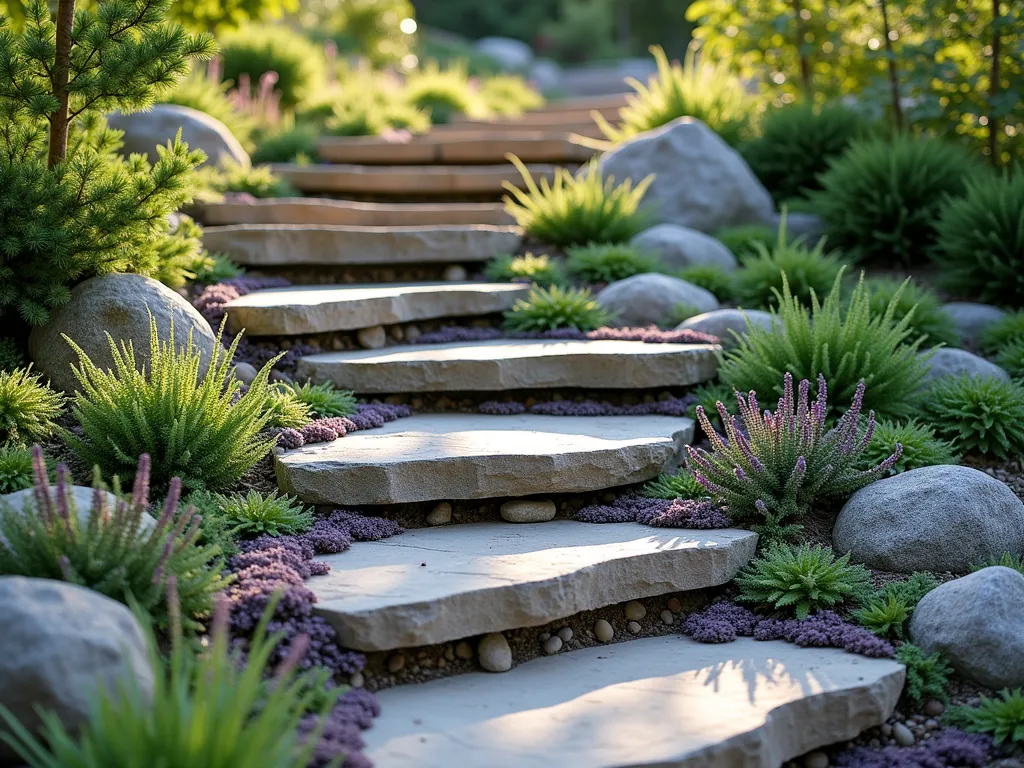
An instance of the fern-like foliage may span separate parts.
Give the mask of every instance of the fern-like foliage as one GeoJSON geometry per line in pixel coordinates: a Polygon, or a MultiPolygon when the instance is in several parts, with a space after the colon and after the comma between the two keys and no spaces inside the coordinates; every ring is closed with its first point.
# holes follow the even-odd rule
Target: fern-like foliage
{"type": "Polygon", "coordinates": [[[947,718],[967,731],[989,734],[998,745],[1007,742],[1014,744],[1024,743],[1024,688],[1002,690],[994,697],[982,696],[977,707],[962,706],[952,707],[947,713],[947,718]]]}
{"type": "Polygon", "coordinates": [[[734,580],[740,591],[738,600],[755,603],[777,609],[792,609],[797,618],[805,618],[812,611],[833,607],[845,602],[859,600],[870,588],[870,573],[862,565],[849,565],[850,553],[837,559],[829,547],[803,545],[796,547],[774,542],[765,551],[763,555],[751,561],[734,580]]]}
{"type": "Polygon", "coordinates": [[[307,407],[314,416],[319,418],[348,416],[356,411],[356,399],[352,391],[337,389],[329,382],[317,384],[308,381],[304,384],[284,383],[279,385],[282,390],[291,394],[298,402],[307,407]]]}
{"type": "Polygon", "coordinates": [[[216,495],[220,514],[225,517],[229,532],[236,536],[249,537],[265,534],[272,536],[290,535],[300,533],[309,529],[314,521],[312,512],[306,509],[296,497],[280,496],[276,493],[264,494],[251,489],[247,494],[216,495]]]}
{"type": "Polygon", "coordinates": [[[26,489],[32,486],[33,478],[33,472],[32,453],[27,449],[22,447],[9,446],[0,448],[0,495],[26,489]]]}
{"type": "Polygon", "coordinates": [[[953,671],[948,662],[938,652],[927,655],[915,644],[905,643],[896,650],[896,660],[906,666],[906,679],[903,695],[917,704],[933,699],[945,702],[949,699],[948,690],[949,678],[953,671]]]}
{"type": "Polygon", "coordinates": [[[927,466],[956,464],[959,456],[951,444],[936,437],[934,430],[928,426],[915,421],[897,422],[879,419],[872,437],[862,456],[862,468],[867,468],[880,463],[895,452],[897,444],[902,446],[902,452],[898,461],[888,470],[891,475],[927,466]]]}
{"type": "Polygon", "coordinates": [[[258,436],[270,418],[268,377],[275,358],[262,368],[245,393],[232,372],[232,361],[241,336],[236,337],[226,353],[221,348],[222,325],[206,373],[201,373],[203,360],[190,334],[187,345],[176,344],[172,323],[167,340],[160,340],[155,320],[151,317],[148,363],[139,366],[131,343],[119,345],[107,334],[114,363],[112,370],[99,369],[73,341],[65,336],[80,360],[73,370],[82,388],[76,393],[72,411],[82,430],[81,436],[66,430],[64,439],[84,463],[99,466],[106,476],[132,475],[137,457],[145,452],[153,458],[153,483],[164,488],[174,476],[180,477],[185,488],[218,490],[234,483],[273,447],[276,438],[258,436]]]}
{"type": "Polygon", "coordinates": [[[246,272],[244,268],[233,263],[228,256],[220,253],[206,253],[204,259],[195,270],[195,281],[204,285],[211,285],[222,282],[232,278],[243,276],[246,272]]]}
{"type": "Polygon", "coordinates": [[[965,453],[973,452],[998,458],[1019,457],[1024,455],[1024,384],[1009,382],[1000,379],[963,374],[959,376],[943,377],[934,381],[923,403],[922,419],[933,427],[937,435],[951,444],[955,450],[965,453]]]}
{"type": "Polygon", "coordinates": [[[679,499],[698,499],[708,496],[708,491],[695,477],[691,469],[685,467],[672,474],[663,473],[654,480],[650,481],[643,486],[642,493],[645,497],[670,500],[679,499]]]}
{"type": "Polygon", "coordinates": [[[603,178],[596,157],[579,174],[574,174],[563,168],[556,168],[553,183],[542,177],[539,186],[527,167],[516,156],[506,155],[522,176],[526,189],[521,189],[507,181],[502,184],[509,194],[504,197],[505,209],[528,234],[550,245],[565,247],[590,243],[619,243],[628,241],[648,226],[648,216],[639,210],[640,203],[654,176],[650,175],[635,185],[629,179],[616,186],[614,177],[603,178]]]}
{"type": "Polygon", "coordinates": [[[851,406],[834,428],[826,430],[828,392],[824,377],[819,376],[817,399],[809,401],[810,381],[802,379],[795,398],[792,374],[784,376],[783,395],[775,412],[762,411],[755,394],[736,395],[740,416],[731,416],[720,402],[717,409],[725,428],[725,437],[716,432],[702,406],[697,408],[697,418],[708,437],[712,451],[686,446],[697,478],[735,521],[755,520],[754,530],[769,540],[790,537],[802,528],[795,521],[806,515],[816,501],[844,496],[885,475],[900,457],[902,446],[874,468],[860,470],[860,457],[870,442],[875,425],[874,411],[869,414],[865,428],[861,430],[861,413],[865,382],[859,383],[851,406]]]}
{"type": "Polygon", "coordinates": [[[822,303],[812,295],[809,308],[794,296],[785,280],[774,311],[774,328],[748,327],[746,335],[726,354],[719,373],[722,380],[741,391],[755,390],[762,398],[780,395],[784,372],[802,379],[816,379],[820,373],[828,381],[832,399],[839,405],[851,404],[861,380],[866,384],[865,406],[893,419],[914,415],[919,389],[926,373],[928,356],[917,355],[923,338],[912,339],[912,312],[897,320],[898,293],[882,314],[871,312],[869,290],[862,279],[854,289],[845,308],[841,296],[841,273],[822,303]]]}
{"type": "Polygon", "coordinates": [[[505,313],[504,325],[509,331],[518,332],[546,331],[561,328],[574,328],[581,331],[588,331],[607,325],[613,317],[600,306],[587,289],[563,289],[556,285],[547,289],[534,286],[530,291],[526,299],[517,299],[512,309],[505,313]]]}
{"type": "MultiPolygon", "coordinates": [[[[203,628],[198,621],[210,612],[214,595],[228,584],[221,574],[224,564],[216,547],[196,545],[199,522],[192,509],[178,515],[180,480],[173,478],[159,518],[154,522],[147,514],[151,458],[144,454],[139,458],[130,500],[121,499],[110,509],[98,477],[91,507],[85,514],[76,509],[66,465],[57,465],[56,486],[51,488],[40,448],[33,447],[35,501],[23,511],[0,505],[0,574],[62,580],[89,588],[121,602],[133,601],[153,614],[162,625],[168,618],[168,580],[174,577],[186,627],[195,630],[203,628]]],[[[120,485],[115,479],[114,494],[120,496],[120,485]]]]}
{"type": "Polygon", "coordinates": [[[923,335],[928,346],[939,344],[958,345],[961,340],[953,319],[943,309],[943,303],[934,292],[922,287],[913,280],[900,281],[890,278],[870,278],[865,281],[870,294],[869,304],[872,314],[882,315],[895,298],[895,309],[893,317],[898,321],[910,315],[910,327],[914,336],[923,335]]]}
{"type": "Polygon", "coordinates": [[[9,372],[0,372],[0,445],[22,444],[47,437],[56,429],[55,420],[60,414],[65,403],[64,396],[52,390],[40,381],[40,375],[32,373],[30,367],[9,372]]]}
{"type": "Polygon", "coordinates": [[[664,271],[658,259],[634,246],[620,243],[591,243],[585,246],[576,246],[567,250],[567,268],[570,276],[583,283],[609,283],[644,273],[664,271]]]}
{"type": "Polygon", "coordinates": [[[535,255],[528,252],[521,256],[514,256],[509,254],[498,256],[486,264],[483,273],[488,280],[499,282],[531,282],[542,287],[549,287],[555,285],[562,285],[567,281],[562,262],[553,259],[547,254],[535,255]]]}

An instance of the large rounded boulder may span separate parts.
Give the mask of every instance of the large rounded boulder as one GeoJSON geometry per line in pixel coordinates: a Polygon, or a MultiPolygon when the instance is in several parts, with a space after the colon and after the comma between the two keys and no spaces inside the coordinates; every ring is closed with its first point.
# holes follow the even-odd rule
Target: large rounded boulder
{"type": "Polygon", "coordinates": [[[760,328],[771,331],[774,327],[775,321],[771,313],[760,310],[744,310],[732,308],[725,308],[697,315],[689,318],[678,325],[675,330],[691,330],[717,336],[723,344],[736,344],[736,335],[742,337],[746,336],[750,328],[760,328]]]}
{"type": "MultiPolygon", "coordinates": [[[[1005,381],[1010,381],[1010,376],[1003,368],[983,358],[961,349],[949,348],[944,347],[934,351],[926,362],[928,369],[924,378],[924,382],[930,382],[941,378],[958,376],[966,374],[972,377],[993,378],[1005,381]]],[[[924,352],[919,356],[926,357],[930,353],[924,352]]]]}
{"type": "Polygon", "coordinates": [[[734,271],[737,267],[737,260],[731,251],[717,239],[699,231],[673,224],[659,224],[638,234],[632,239],[631,244],[642,250],[658,257],[665,266],[677,270],[692,266],[705,266],[716,267],[726,272],[734,271]]]}
{"type": "Polygon", "coordinates": [[[204,370],[212,355],[216,338],[208,322],[180,295],[153,279],[133,274],[110,274],[89,279],[73,288],[71,301],[53,313],[47,325],[34,328],[29,336],[29,352],[36,369],[47,375],[52,385],[66,392],[78,391],[79,385],[72,371],[72,364],[78,365],[78,355],[62,336],[68,336],[87,354],[94,364],[103,369],[112,369],[113,361],[107,332],[118,345],[132,343],[137,365],[141,366],[149,360],[150,338],[149,313],[153,316],[161,340],[167,340],[173,322],[176,347],[187,347],[190,332],[196,350],[201,354],[204,370]]]}
{"type": "Polygon", "coordinates": [[[687,117],[681,117],[661,127],[630,138],[602,156],[600,163],[603,174],[614,176],[618,183],[629,178],[638,183],[652,173],[656,177],[644,196],[643,206],[661,221],[711,233],[725,227],[747,224],[772,224],[774,210],[772,198],[740,155],[701,121],[687,117]]]}
{"type": "Polygon", "coordinates": [[[976,344],[982,334],[990,327],[1004,318],[1007,313],[1003,310],[991,305],[969,302],[952,302],[943,305],[942,311],[952,319],[962,340],[969,344],[976,344]]]}
{"type": "Polygon", "coordinates": [[[127,114],[113,113],[107,117],[108,126],[124,133],[121,153],[126,156],[134,153],[147,154],[151,163],[157,158],[156,146],[166,146],[181,131],[183,141],[191,149],[200,149],[207,155],[206,163],[217,166],[227,160],[246,166],[251,165],[249,155],[223,122],[199,110],[171,104],[158,104],[146,111],[127,114]]]}
{"type": "Polygon", "coordinates": [[[994,689],[1024,686],[1024,575],[1010,568],[995,565],[941,585],[927,594],[914,610],[909,628],[912,641],[926,653],[940,652],[963,677],[994,689]]]}
{"type": "Polygon", "coordinates": [[[979,562],[999,557],[1006,552],[1024,553],[1024,504],[1005,484],[978,470],[958,465],[939,465],[912,470],[875,482],[856,492],[843,507],[833,529],[833,548],[840,553],[851,552],[853,561],[880,570],[902,572],[927,571],[963,573],[979,562]]]}
{"type": "Polygon", "coordinates": [[[644,327],[654,324],[661,324],[670,319],[675,308],[681,305],[700,312],[709,312],[720,308],[717,299],[708,291],[683,280],[659,273],[644,273],[611,283],[598,294],[596,299],[601,306],[615,315],[618,325],[644,327]]]}

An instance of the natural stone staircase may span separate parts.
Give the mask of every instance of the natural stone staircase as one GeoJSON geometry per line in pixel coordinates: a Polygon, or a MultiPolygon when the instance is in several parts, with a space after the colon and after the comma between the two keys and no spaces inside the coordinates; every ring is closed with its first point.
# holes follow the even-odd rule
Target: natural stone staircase
{"type": "Polygon", "coordinates": [[[196,203],[187,211],[208,226],[243,224],[344,225],[397,227],[404,226],[462,225],[486,224],[493,225],[508,225],[514,222],[501,203],[450,202],[446,203],[380,203],[320,198],[278,198],[236,202],[196,203]]]}

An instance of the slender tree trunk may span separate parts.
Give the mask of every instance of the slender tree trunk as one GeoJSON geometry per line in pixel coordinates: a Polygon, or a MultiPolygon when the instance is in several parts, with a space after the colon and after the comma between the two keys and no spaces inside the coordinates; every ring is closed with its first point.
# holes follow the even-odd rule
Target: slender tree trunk
{"type": "Polygon", "coordinates": [[[890,37],[890,29],[888,17],[886,0],[880,0],[880,5],[883,23],[884,43],[887,61],[888,75],[890,86],[893,116],[897,129],[902,131],[904,123],[900,97],[894,51],[890,37]]]}
{"type": "Polygon", "coordinates": [[[797,49],[801,76],[806,99],[807,98],[809,102],[813,96],[812,85],[812,78],[809,58],[803,53],[802,49],[805,42],[805,27],[802,15],[802,4],[801,0],[793,0],[793,4],[796,22],[797,49]]]}
{"type": "Polygon", "coordinates": [[[999,32],[999,27],[994,23],[1000,18],[1000,5],[999,0],[992,0],[993,24],[991,79],[989,93],[988,136],[988,142],[991,163],[998,168],[1000,164],[998,145],[998,139],[999,121],[996,115],[993,103],[1000,91],[1000,75],[1001,36],[999,32]]]}
{"type": "Polygon", "coordinates": [[[55,61],[51,81],[53,94],[59,100],[59,109],[49,118],[50,128],[48,162],[48,167],[52,167],[65,159],[67,151],[69,120],[69,95],[67,87],[69,81],[72,38],[76,0],[59,0],[57,12],[55,53],[55,61]]]}

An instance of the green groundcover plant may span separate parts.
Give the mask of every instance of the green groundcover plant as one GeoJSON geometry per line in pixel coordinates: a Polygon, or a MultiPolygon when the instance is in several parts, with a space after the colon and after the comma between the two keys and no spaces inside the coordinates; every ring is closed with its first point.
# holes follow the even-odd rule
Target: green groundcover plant
{"type": "Polygon", "coordinates": [[[13,446],[0,447],[0,495],[10,493],[32,487],[33,475],[32,455],[27,448],[13,446]]]}
{"type": "Polygon", "coordinates": [[[733,296],[734,287],[733,280],[733,273],[727,272],[721,268],[713,265],[692,265],[682,269],[676,273],[676,276],[685,281],[709,291],[720,301],[730,301],[733,296]]]}
{"type": "Polygon", "coordinates": [[[766,225],[754,224],[748,224],[723,228],[714,233],[714,237],[724,244],[735,256],[739,257],[745,253],[754,251],[755,244],[760,243],[766,248],[771,248],[777,240],[777,233],[775,229],[766,225]]]}
{"type": "Polygon", "coordinates": [[[934,292],[922,287],[912,279],[903,281],[884,278],[870,278],[865,281],[870,292],[869,305],[871,312],[877,315],[884,314],[889,304],[895,299],[894,319],[899,320],[913,313],[910,320],[910,326],[914,335],[922,335],[926,337],[924,343],[928,346],[934,346],[938,344],[959,345],[960,337],[952,317],[943,310],[943,303],[934,292]]]}
{"type": "Polygon", "coordinates": [[[271,536],[292,535],[308,530],[314,522],[313,514],[297,498],[275,493],[265,494],[251,490],[245,494],[218,495],[217,500],[220,514],[224,516],[230,533],[237,536],[251,537],[266,533],[271,536]]]}
{"type": "Polygon", "coordinates": [[[862,466],[866,468],[878,464],[894,452],[897,444],[902,445],[902,454],[895,464],[888,470],[891,475],[927,466],[956,464],[959,456],[951,444],[936,437],[934,430],[928,426],[912,420],[901,422],[879,420],[869,443],[864,452],[862,466]]]}
{"type": "Polygon", "coordinates": [[[1007,743],[1015,744],[1024,743],[1024,689],[1003,689],[994,697],[982,696],[977,707],[963,706],[951,707],[946,714],[946,721],[969,732],[987,733],[998,744],[1007,743]]]}
{"type": "Polygon", "coordinates": [[[570,276],[583,283],[608,283],[645,273],[664,271],[657,258],[632,245],[621,243],[591,243],[585,246],[578,246],[567,249],[567,269],[570,276]]]}
{"type": "Polygon", "coordinates": [[[497,257],[488,262],[484,268],[484,275],[489,280],[499,282],[529,281],[543,287],[565,284],[566,280],[563,262],[555,260],[546,254],[535,255],[529,252],[521,256],[506,254],[497,257]]]}
{"type": "Polygon", "coordinates": [[[504,326],[512,332],[528,332],[554,330],[560,328],[574,328],[581,331],[588,331],[607,325],[613,317],[600,306],[587,289],[563,288],[556,285],[546,289],[536,286],[531,289],[526,299],[517,299],[512,309],[505,313],[504,326]]]}
{"type": "Polygon", "coordinates": [[[973,452],[1001,459],[1024,456],[1024,385],[995,378],[962,374],[958,376],[941,377],[932,384],[922,405],[922,419],[933,427],[938,436],[953,445],[956,450],[966,453],[973,452]]]}
{"type": "Polygon", "coordinates": [[[887,639],[900,639],[904,637],[907,623],[915,607],[926,594],[939,585],[931,574],[916,572],[906,580],[887,583],[883,588],[865,598],[863,606],[852,613],[856,621],[873,633],[887,639]]]}
{"type": "Polygon", "coordinates": [[[708,491],[696,478],[692,470],[686,467],[682,467],[674,473],[663,473],[654,480],[650,481],[643,486],[642,493],[645,497],[670,500],[679,499],[699,499],[708,495],[708,491]]]}
{"type": "Polygon", "coordinates": [[[979,345],[984,353],[989,355],[997,353],[1002,347],[1017,341],[1024,341],[1024,309],[1009,313],[983,331],[979,339],[979,345]]]}
{"type": "Polygon", "coordinates": [[[26,443],[30,441],[43,439],[53,433],[56,427],[55,421],[63,409],[65,397],[41,382],[41,375],[31,373],[31,367],[7,372],[0,371],[0,446],[26,443]]]}
{"type": "Polygon", "coordinates": [[[308,381],[302,384],[290,382],[278,385],[282,391],[288,392],[300,403],[308,408],[313,415],[319,418],[348,416],[356,411],[356,399],[352,391],[337,389],[329,382],[325,382],[317,384],[308,381]]]}
{"type": "Polygon", "coordinates": [[[953,671],[948,662],[938,652],[927,655],[915,644],[905,643],[896,650],[896,660],[906,667],[906,680],[903,695],[917,704],[933,699],[945,702],[949,699],[948,688],[949,678],[953,671]]]}

